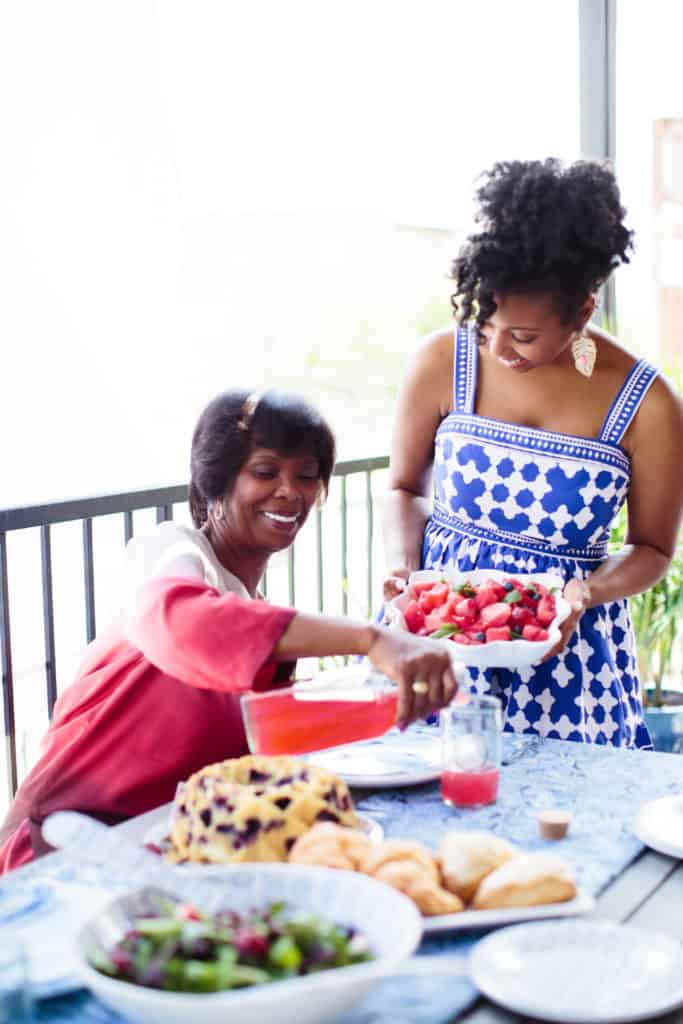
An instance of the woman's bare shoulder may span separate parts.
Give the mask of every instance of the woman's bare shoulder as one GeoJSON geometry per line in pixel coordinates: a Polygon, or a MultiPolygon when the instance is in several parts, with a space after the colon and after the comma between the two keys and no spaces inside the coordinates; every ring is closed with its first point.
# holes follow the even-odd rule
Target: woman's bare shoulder
{"type": "Polygon", "coordinates": [[[617,374],[627,375],[639,358],[631,352],[614,336],[594,324],[590,324],[589,334],[598,344],[598,358],[602,364],[617,374]]]}
{"type": "Polygon", "coordinates": [[[449,413],[452,403],[452,389],[454,350],[454,335],[452,327],[437,330],[422,338],[417,347],[407,379],[410,387],[418,391],[425,401],[431,400],[435,410],[441,418],[449,413]]]}
{"type": "Polygon", "coordinates": [[[678,445],[683,444],[683,399],[670,381],[659,373],[654,379],[643,401],[634,425],[641,436],[646,432],[652,438],[666,436],[678,445]]]}
{"type": "Polygon", "coordinates": [[[446,326],[430,333],[421,339],[417,347],[417,358],[427,364],[437,363],[442,366],[444,361],[452,361],[454,349],[454,327],[446,326]]]}

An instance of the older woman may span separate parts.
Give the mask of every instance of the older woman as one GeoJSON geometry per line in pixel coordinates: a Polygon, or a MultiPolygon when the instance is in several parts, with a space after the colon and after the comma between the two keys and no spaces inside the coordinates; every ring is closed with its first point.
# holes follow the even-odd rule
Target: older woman
{"type": "Polygon", "coordinates": [[[676,542],[683,504],[683,477],[679,466],[683,427],[682,402],[652,365],[634,356],[591,322],[598,288],[627,256],[632,243],[613,173],[596,163],[580,162],[567,167],[551,160],[496,164],[478,191],[480,230],[469,238],[452,268],[457,325],[427,337],[407,375],[399,403],[393,445],[385,534],[389,571],[384,591],[388,597],[400,590],[409,571],[420,567],[493,568],[512,573],[554,572],[561,576],[573,611],[563,626],[561,643],[536,670],[468,673],[472,690],[498,692],[506,706],[506,729],[589,742],[642,747],[651,744],[643,717],[627,597],[649,588],[666,573],[676,542]],[[628,508],[627,545],[614,555],[607,552],[611,524],[625,501],[628,508]],[[433,467],[434,508],[427,501],[433,467]]]}
{"type": "Polygon", "coordinates": [[[39,825],[48,814],[59,809],[77,809],[111,823],[141,813],[173,798],[177,782],[207,764],[248,752],[239,706],[239,693],[286,684],[297,656],[362,655],[399,684],[398,721],[405,723],[449,702],[457,688],[450,661],[440,645],[360,622],[298,612],[258,601],[257,587],[270,555],[291,545],[317,499],[326,491],[334,463],[335,446],[331,430],[317,412],[298,397],[268,393],[260,397],[241,391],[230,391],[216,398],[201,415],[192,440],[190,500],[194,529],[167,522],[128,544],[121,613],[115,625],[91,644],[73,685],[58,699],[39,761],[23,782],[0,833],[0,871],[6,871],[45,851],[39,825]]]}

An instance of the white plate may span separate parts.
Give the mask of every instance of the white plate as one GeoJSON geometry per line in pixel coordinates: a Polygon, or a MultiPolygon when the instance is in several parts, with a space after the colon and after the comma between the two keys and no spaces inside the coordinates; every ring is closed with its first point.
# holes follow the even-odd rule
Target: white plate
{"type": "MultiPolygon", "coordinates": [[[[163,847],[164,842],[168,840],[169,832],[169,821],[159,822],[148,829],[142,840],[145,845],[151,844],[159,847],[163,847]]],[[[382,826],[377,822],[366,816],[361,814],[357,814],[359,825],[359,830],[366,834],[373,843],[378,843],[382,841],[384,833],[382,826]]],[[[195,864],[194,867],[198,867],[205,866],[195,864]]]]}
{"type": "Polygon", "coordinates": [[[436,728],[434,743],[412,743],[408,737],[404,747],[392,742],[384,744],[380,741],[361,742],[310,755],[309,759],[337,775],[352,787],[382,788],[418,785],[439,779],[441,771],[441,749],[436,728]]]}
{"type": "MultiPolygon", "coordinates": [[[[512,669],[527,668],[538,663],[560,639],[559,625],[566,619],[570,612],[570,605],[559,593],[555,596],[556,616],[548,628],[549,637],[547,641],[530,641],[524,640],[496,641],[472,647],[457,644],[450,640],[443,641],[454,660],[466,665],[482,668],[495,668],[502,667],[512,669]]],[[[510,577],[529,583],[536,581],[549,588],[563,588],[564,580],[556,574],[548,573],[522,574],[495,570],[475,570],[468,572],[445,570],[420,570],[409,575],[408,584],[422,582],[444,580],[457,585],[469,580],[474,584],[479,584],[489,579],[499,580],[510,577]]],[[[406,629],[403,611],[412,597],[407,590],[387,604],[386,611],[390,624],[406,629]]]]}
{"type": "Polygon", "coordinates": [[[647,803],[640,809],[634,831],[637,837],[648,846],[661,853],[674,857],[683,858],[683,796],[679,795],[661,798],[647,803]]]}
{"type": "Polygon", "coordinates": [[[45,895],[38,912],[28,911],[25,917],[19,917],[13,922],[12,934],[23,942],[28,958],[28,978],[31,994],[36,999],[50,998],[82,987],[77,974],[72,940],[79,927],[99,909],[109,903],[113,897],[113,892],[100,886],[80,884],[72,881],[51,880],[38,886],[45,895]]]}
{"type": "Polygon", "coordinates": [[[594,897],[580,891],[575,899],[559,903],[501,909],[481,910],[468,910],[458,913],[427,917],[423,918],[423,930],[425,934],[499,927],[530,920],[579,916],[592,911],[595,905],[594,897]]]}
{"type": "Polygon", "coordinates": [[[683,951],[679,942],[669,936],[607,921],[556,921],[517,925],[485,937],[474,949],[468,965],[471,980],[485,996],[515,1013],[548,1021],[576,1024],[609,1024],[647,1019],[669,1011],[683,1003],[683,951]]]}

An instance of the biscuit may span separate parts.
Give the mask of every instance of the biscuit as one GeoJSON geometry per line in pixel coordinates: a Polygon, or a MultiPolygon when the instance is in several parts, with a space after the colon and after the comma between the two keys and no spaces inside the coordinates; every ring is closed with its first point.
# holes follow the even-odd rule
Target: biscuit
{"type": "Polygon", "coordinates": [[[530,853],[516,856],[484,878],[476,891],[472,904],[473,909],[493,909],[563,902],[575,898],[577,891],[573,870],[570,865],[554,855],[543,853],[530,853]]]}
{"type": "Polygon", "coordinates": [[[482,880],[517,854],[517,850],[511,843],[488,832],[472,831],[451,831],[444,837],[438,851],[438,857],[445,887],[450,891],[456,894],[466,903],[470,901],[482,880]]]}

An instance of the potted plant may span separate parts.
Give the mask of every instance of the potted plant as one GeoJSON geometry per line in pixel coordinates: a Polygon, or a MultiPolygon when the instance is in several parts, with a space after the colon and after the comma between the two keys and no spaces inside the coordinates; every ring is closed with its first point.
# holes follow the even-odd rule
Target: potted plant
{"type": "MultiPolygon", "coordinates": [[[[635,637],[638,669],[642,687],[646,722],[656,750],[683,752],[683,692],[666,688],[674,663],[677,642],[683,633],[683,537],[678,541],[675,553],[665,577],[648,590],[629,599],[635,637]]],[[[612,544],[616,549],[623,544],[626,526],[625,514],[621,515],[612,534],[612,544]]]]}

